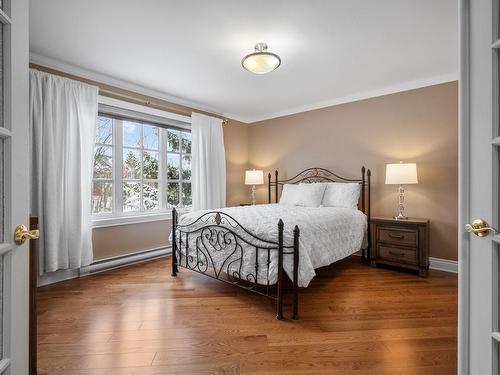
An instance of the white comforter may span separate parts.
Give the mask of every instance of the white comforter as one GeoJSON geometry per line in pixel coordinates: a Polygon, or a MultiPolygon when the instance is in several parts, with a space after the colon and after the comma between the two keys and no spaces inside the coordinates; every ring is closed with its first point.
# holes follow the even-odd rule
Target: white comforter
{"type": "MultiPolygon", "coordinates": [[[[315,275],[315,269],[332,263],[356,252],[366,245],[367,221],[366,215],[360,211],[346,208],[322,207],[316,208],[292,206],[276,204],[224,208],[216,211],[228,214],[236,220],[245,228],[257,236],[274,242],[278,241],[278,229],[277,225],[280,218],[284,221],[284,245],[293,245],[293,229],[297,224],[300,230],[299,249],[299,286],[306,288],[315,275]]],[[[270,285],[277,281],[277,257],[274,250],[269,268],[260,266],[258,277],[258,282],[263,284],[269,274],[270,285]]],[[[255,274],[255,247],[245,246],[243,268],[241,274],[242,279],[249,274],[255,274]]],[[[180,215],[179,224],[189,224],[208,211],[195,211],[180,215]]],[[[293,272],[293,255],[284,255],[284,270],[292,280],[293,272]]],[[[213,261],[217,268],[221,267],[227,255],[220,252],[214,252],[213,261]]],[[[267,253],[260,251],[259,256],[259,263],[267,265],[267,253]]],[[[195,249],[194,238],[189,238],[189,249],[195,249]]],[[[185,255],[184,247],[181,252],[185,255]]]]}

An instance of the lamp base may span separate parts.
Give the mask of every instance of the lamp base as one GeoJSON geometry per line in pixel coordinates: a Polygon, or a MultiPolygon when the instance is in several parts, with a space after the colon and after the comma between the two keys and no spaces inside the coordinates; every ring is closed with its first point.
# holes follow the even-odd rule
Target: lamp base
{"type": "Polygon", "coordinates": [[[392,217],[397,220],[406,220],[409,218],[403,214],[405,209],[404,204],[405,199],[404,194],[405,193],[404,189],[402,185],[399,185],[398,192],[399,200],[398,213],[396,216],[392,217]]]}
{"type": "Polygon", "coordinates": [[[400,213],[397,215],[392,217],[396,220],[407,220],[408,218],[409,217],[405,216],[401,213],[400,213]]]}
{"type": "Polygon", "coordinates": [[[256,203],[256,187],[254,184],[252,187],[252,191],[251,195],[252,205],[255,205],[256,203]]]}

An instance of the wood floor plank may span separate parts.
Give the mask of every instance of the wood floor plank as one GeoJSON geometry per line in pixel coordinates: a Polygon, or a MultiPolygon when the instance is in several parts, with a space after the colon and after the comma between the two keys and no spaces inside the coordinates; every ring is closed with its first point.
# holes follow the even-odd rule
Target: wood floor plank
{"type": "Polygon", "coordinates": [[[68,374],[79,369],[104,369],[114,367],[125,367],[144,366],[151,365],[155,357],[156,353],[154,352],[148,352],[144,353],[109,354],[59,356],[43,356],[38,359],[38,365],[42,373],[50,373],[50,370],[64,370],[68,374]]]}
{"type": "MultiPolygon", "coordinates": [[[[38,331],[39,374],[63,375],[200,374],[323,374],[389,375],[456,374],[457,276],[432,270],[429,278],[421,278],[411,273],[381,268],[371,268],[361,263],[358,257],[350,257],[318,272],[310,287],[301,292],[300,321],[277,321],[274,317],[274,303],[266,299],[184,270],[175,278],[170,277],[170,261],[166,258],[40,288],[38,295],[38,331]]],[[[288,314],[291,305],[288,299],[285,304],[288,314]]]]}

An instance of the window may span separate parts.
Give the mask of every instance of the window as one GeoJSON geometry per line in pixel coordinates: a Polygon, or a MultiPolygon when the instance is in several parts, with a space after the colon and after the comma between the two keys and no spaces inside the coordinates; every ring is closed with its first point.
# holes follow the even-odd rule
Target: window
{"type": "Polygon", "coordinates": [[[159,210],[159,128],[155,126],[127,121],[122,121],[123,144],[122,181],[122,208],[123,212],[129,212],[152,211],[159,210]]]}
{"type": "Polygon", "coordinates": [[[167,150],[168,157],[167,164],[167,174],[168,184],[167,201],[170,206],[178,206],[180,202],[184,206],[191,206],[191,198],[191,134],[187,132],[172,130],[167,130],[167,139],[168,143],[167,150]]]}
{"type": "Polygon", "coordinates": [[[113,206],[113,120],[108,117],[98,116],[96,128],[96,142],[94,152],[93,192],[92,197],[92,213],[107,213],[112,212],[113,206]]]}
{"type": "Polygon", "coordinates": [[[191,135],[190,131],[163,127],[147,122],[124,119],[101,113],[97,118],[96,131],[92,203],[92,213],[99,217],[115,217],[139,214],[150,214],[164,212],[173,207],[189,207],[191,203],[191,135]]]}

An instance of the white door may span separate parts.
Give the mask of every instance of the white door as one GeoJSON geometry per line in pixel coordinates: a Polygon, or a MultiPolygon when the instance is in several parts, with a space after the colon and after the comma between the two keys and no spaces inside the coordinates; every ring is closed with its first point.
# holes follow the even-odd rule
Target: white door
{"type": "Polygon", "coordinates": [[[0,374],[24,375],[28,373],[28,243],[17,245],[14,240],[14,230],[18,224],[29,225],[29,161],[28,126],[29,122],[28,87],[28,56],[29,52],[28,25],[28,0],[0,0],[0,139],[0,339],[0,374]]]}
{"type": "Polygon", "coordinates": [[[499,92],[500,81],[499,66],[500,40],[499,27],[499,0],[461,0],[461,48],[460,109],[460,203],[459,296],[459,374],[482,375],[499,374],[499,294],[500,236],[493,230],[485,229],[487,223],[498,230],[500,223],[499,167],[500,149],[499,92]],[[464,229],[467,223],[473,224],[469,229],[473,233],[467,233],[464,229]],[[484,222],[474,221],[481,218],[484,222]]]}

